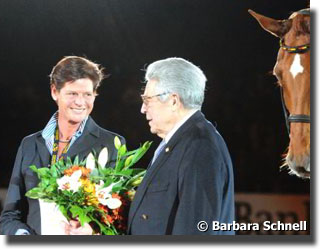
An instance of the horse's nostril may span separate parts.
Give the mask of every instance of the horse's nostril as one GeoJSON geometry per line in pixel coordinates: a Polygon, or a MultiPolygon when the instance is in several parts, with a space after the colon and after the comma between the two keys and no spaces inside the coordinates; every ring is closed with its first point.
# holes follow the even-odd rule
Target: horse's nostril
{"type": "Polygon", "coordinates": [[[296,167],[296,171],[300,177],[305,178],[310,178],[310,172],[308,171],[303,167],[296,167]]]}

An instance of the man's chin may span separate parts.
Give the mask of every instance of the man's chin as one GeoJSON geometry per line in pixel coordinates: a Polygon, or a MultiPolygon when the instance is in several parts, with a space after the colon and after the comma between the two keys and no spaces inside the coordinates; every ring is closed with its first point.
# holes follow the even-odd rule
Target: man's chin
{"type": "Polygon", "coordinates": [[[150,131],[152,134],[156,134],[156,131],[153,131],[155,130],[150,127],[150,131]]]}
{"type": "Polygon", "coordinates": [[[158,137],[163,138],[166,136],[158,130],[153,130],[155,129],[150,128],[150,132],[153,134],[157,135],[158,137]]]}
{"type": "Polygon", "coordinates": [[[153,134],[158,134],[158,131],[151,127],[150,128],[150,132],[153,134]]]}

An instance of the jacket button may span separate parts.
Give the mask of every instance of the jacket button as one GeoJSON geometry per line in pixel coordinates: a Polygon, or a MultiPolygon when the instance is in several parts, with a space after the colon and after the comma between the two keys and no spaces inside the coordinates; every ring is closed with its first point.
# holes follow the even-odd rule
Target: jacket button
{"type": "Polygon", "coordinates": [[[147,220],[148,219],[148,215],[144,214],[142,214],[141,217],[142,219],[147,220]]]}

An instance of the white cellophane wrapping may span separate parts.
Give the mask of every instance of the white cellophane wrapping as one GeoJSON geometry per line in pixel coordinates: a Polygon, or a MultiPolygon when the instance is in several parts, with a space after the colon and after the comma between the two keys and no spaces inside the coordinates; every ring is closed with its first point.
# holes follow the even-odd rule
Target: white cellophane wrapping
{"type": "Polygon", "coordinates": [[[66,218],[65,218],[59,209],[57,205],[53,202],[46,202],[40,199],[39,201],[41,216],[41,234],[44,235],[65,235],[64,229],[63,226],[63,222],[69,223],[68,222],[66,218]]]}

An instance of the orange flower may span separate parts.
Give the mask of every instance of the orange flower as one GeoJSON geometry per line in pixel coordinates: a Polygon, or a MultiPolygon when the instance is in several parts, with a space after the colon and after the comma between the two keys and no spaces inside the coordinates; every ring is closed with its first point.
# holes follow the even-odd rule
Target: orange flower
{"type": "Polygon", "coordinates": [[[64,175],[66,175],[71,176],[75,171],[80,170],[81,170],[83,178],[84,177],[88,177],[90,173],[91,170],[84,167],[77,165],[72,166],[71,168],[67,169],[64,171],[64,175]]]}
{"type": "Polygon", "coordinates": [[[119,198],[117,199],[122,200],[122,198],[119,194],[115,193],[112,193],[112,198],[119,198]]]}
{"type": "Polygon", "coordinates": [[[106,215],[106,217],[109,223],[113,223],[114,221],[114,220],[110,215],[106,215]]]}

